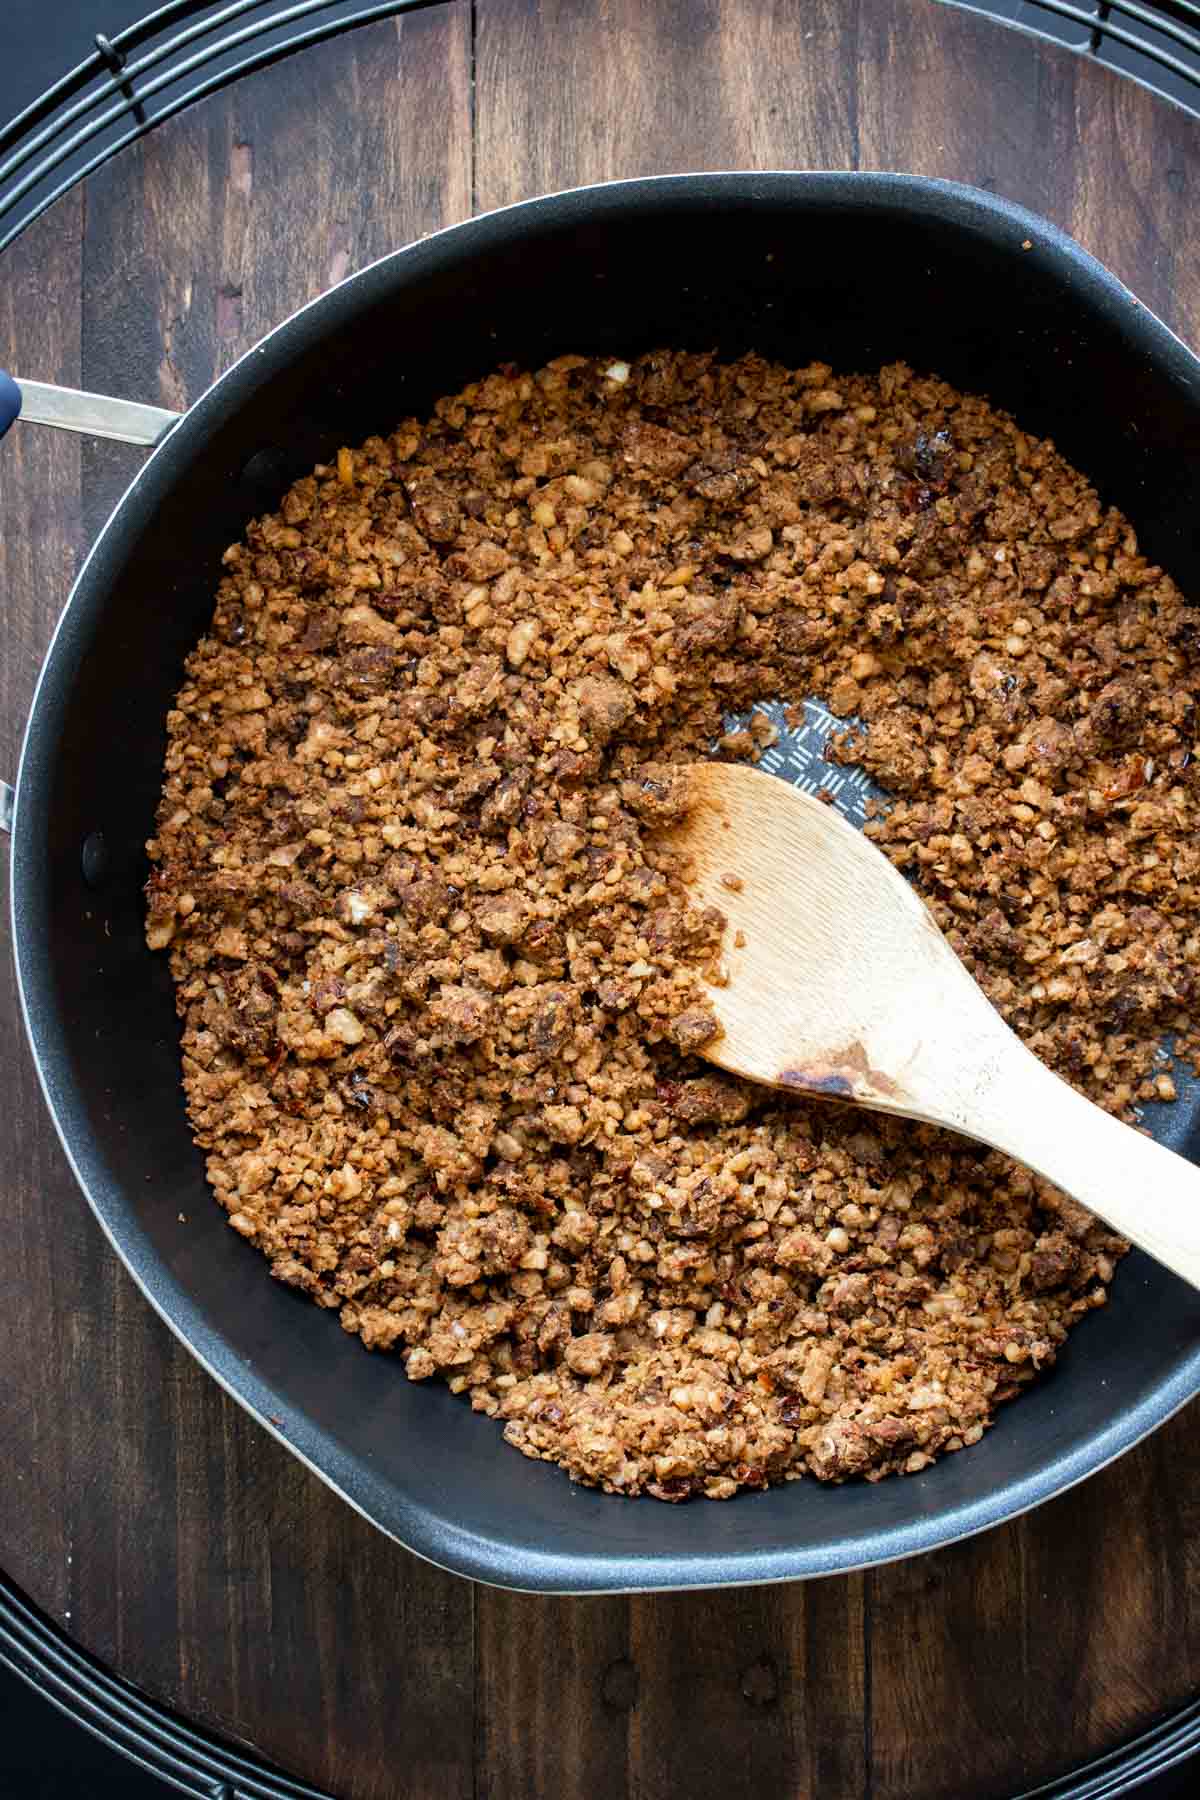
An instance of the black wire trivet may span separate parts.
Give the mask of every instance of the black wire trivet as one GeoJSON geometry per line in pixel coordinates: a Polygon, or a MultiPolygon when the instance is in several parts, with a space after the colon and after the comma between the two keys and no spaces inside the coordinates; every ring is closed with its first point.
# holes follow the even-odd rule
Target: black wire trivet
{"type": "Polygon", "coordinates": [[[117,152],[189,104],[297,50],[324,41],[354,27],[437,4],[439,0],[219,0],[170,0],[138,22],[110,36],[98,35],[84,59],[0,130],[0,252],[35,217],[117,152]]]}
{"type": "Polygon", "coordinates": [[[1192,0],[1067,0],[945,0],[949,3],[983,12],[1057,40],[1140,81],[1200,114],[1200,4],[1192,0]]]}

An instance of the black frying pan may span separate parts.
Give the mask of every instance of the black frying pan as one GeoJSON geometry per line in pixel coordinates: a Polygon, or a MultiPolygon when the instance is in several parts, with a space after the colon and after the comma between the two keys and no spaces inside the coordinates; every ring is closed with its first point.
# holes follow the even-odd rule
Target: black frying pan
{"type": "MultiPolygon", "coordinates": [[[[210,619],[221,551],[300,473],[508,359],[533,364],[570,349],[627,355],[661,344],[869,370],[898,357],[987,396],[1057,444],[1136,524],[1144,549],[1200,597],[1200,362],[1110,275],[1049,225],[991,196],[941,182],[870,174],[690,175],[613,184],[521,205],[445,231],[345,281],[279,327],[175,423],[153,413],[130,431],[165,435],[106,526],[77,580],[42,673],[20,762],[12,824],[12,909],[19,980],[32,1051],[66,1152],[101,1224],[152,1304],[222,1385],[382,1530],[445,1567],[505,1586],[552,1591],[643,1589],[753,1582],[838,1572],[936,1547],[1015,1515],[1105,1465],[1200,1390],[1200,1297],[1138,1253],[1121,1265],[1109,1305],[1074,1332],[1055,1370],[1003,1415],[978,1446],[913,1477],[827,1488],[809,1480],[719,1505],[668,1506],[601,1496],[504,1447],[497,1427],[433,1384],[410,1385],[395,1360],[366,1354],[321,1311],[268,1278],[261,1257],[227,1229],[209,1195],[184,1112],[172,988],[165,960],[144,949],[140,895],[165,746],[163,724],[186,654],[210,619]]],[[[1200,1102],[1192,1089],[1161,1123],[1162,1138],[1188,1153],[1200,1149],[1200,1102]]]]}

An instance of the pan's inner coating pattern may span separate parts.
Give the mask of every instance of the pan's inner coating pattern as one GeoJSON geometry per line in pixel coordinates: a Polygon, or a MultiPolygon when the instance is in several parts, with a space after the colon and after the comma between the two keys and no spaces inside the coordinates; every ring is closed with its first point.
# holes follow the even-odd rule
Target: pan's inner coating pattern
{"type": "Polygon", "coordinates": [[[727,756],[771,755],[778,724],[755,703],[817,694],[838,720],[828,766],[857,762],[892,798],[866,828],[918,886],[984,990],[1040,1057],[1116,1112],[1171,1087],[1154,1059],[1164,1030],[1192,1057],[1200,825],[1194,744],[1199,617],[1082,477],[986,403],[896,365],[862,377],[664,352],[627,364],[565,356],[534,375],[508,367],[301,481],[227,553],[212,629],[194,652],[174,711],[149,893],[148,941],[173,959],[191,1120],[233,1227],[371,1348],[397,1348],[411,1378],[441,1377],[502,1423],[513,1445],[616,1492],[717,1496],[810,1472],[825,1480],[914,1469],[978,1439],[997,1408],[1051,1360],[1074,1319],[1101,1303],[1123,1245],[1077,1206],[1002,1158],[923,1128],[758,1090],[712,1072],[695,1056],[713,1029],[697,976],[719,963],[724,920],[690,908],[659,829],[686,808],[685,767],[721,736],[727,756]]]}

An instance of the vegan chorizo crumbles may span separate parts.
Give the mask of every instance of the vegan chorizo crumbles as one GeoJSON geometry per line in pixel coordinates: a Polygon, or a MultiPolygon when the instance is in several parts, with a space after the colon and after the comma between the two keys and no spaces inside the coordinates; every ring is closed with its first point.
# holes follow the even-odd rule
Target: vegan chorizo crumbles
{"type": "Polygon", "coordinates": [[[776,730],[755,702],[819,696],[844,723],[827,754],[865,769],[888,794],[866,829],[918,889],[983,989],[1038,1056],[1114,1113],[1174,1093],[1161,1039],[1193,1055],[1200,826],[1195,762],[1200,614],[1138,550],[1133,530],[1054,450],[983,401],[895,364],[868,376],[663,351],[629,362],[565,355],[534,374],[509,366],[302,479],[226,553],[212,628],[193,653],[173,712],[148,894],[148,942],[172,958],[191,1123],[231,1226],[370,1349],[396,1351],[412,1380],[439,1378],[500,1424],[510,1444],[615,1494],[723,1498],[785,1478],[878,1478],[972,1444],[1104,1296],[1125,1244],[1071,1200],[1000,1155],[930,1129],[756,1088],[711,1070],[698,1055],[715,1032],[704,977],[721,953],[725,919],[691,905],[665,830],[687,812],[687,766],[706,756],[756,757],[776,730]]]}

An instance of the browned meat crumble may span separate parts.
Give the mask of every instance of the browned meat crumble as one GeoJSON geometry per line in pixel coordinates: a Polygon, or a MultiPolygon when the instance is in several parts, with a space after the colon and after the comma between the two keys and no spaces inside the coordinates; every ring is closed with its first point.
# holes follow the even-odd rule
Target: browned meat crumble
{"type": "MultiPolygon", "coordinates": [[[[369,1347],[399,1350],[410,1378],[439,1376],[502,1424],[509,1442],[613,1493],[718,1497],[810,1472],[824,1480],[916,1469],[979,1438],[998,1407],[1052,1360],[1073,1321],[1100,1304],[1124,1244],[1074,1204],[1005,1159],[933,1131],[758,1090],[710,1071],[697,1056],[714,1029],[698,976],[719,947],[724,920],[691,907],[657,831],[686,808],[686,770],[756,698],[821,696],[850,724],[832,754],[861,763],[895,799],[869,831],[916,884],[987,993],[1037,1054],[1114,1112],[1173,1089],[1155,1047],[1170,1029],[1193,1051],[1200,823],[1194,745],[1200,615],[1138,551],[1132,530],[1054,451],[986,404],[896,364],[868,377],[661,352],[627,365],[565,356],[533,375],[509,367],[302,480],[227,553],[211,632],[193,652],[170,724],[165,784],[149,886],[149,944],[172,955],[191,1121],[232,1226],[369,1347]]],[[[753,754],[773,730],[762,714],[724,739],[724,754],[753,754]]]]}

